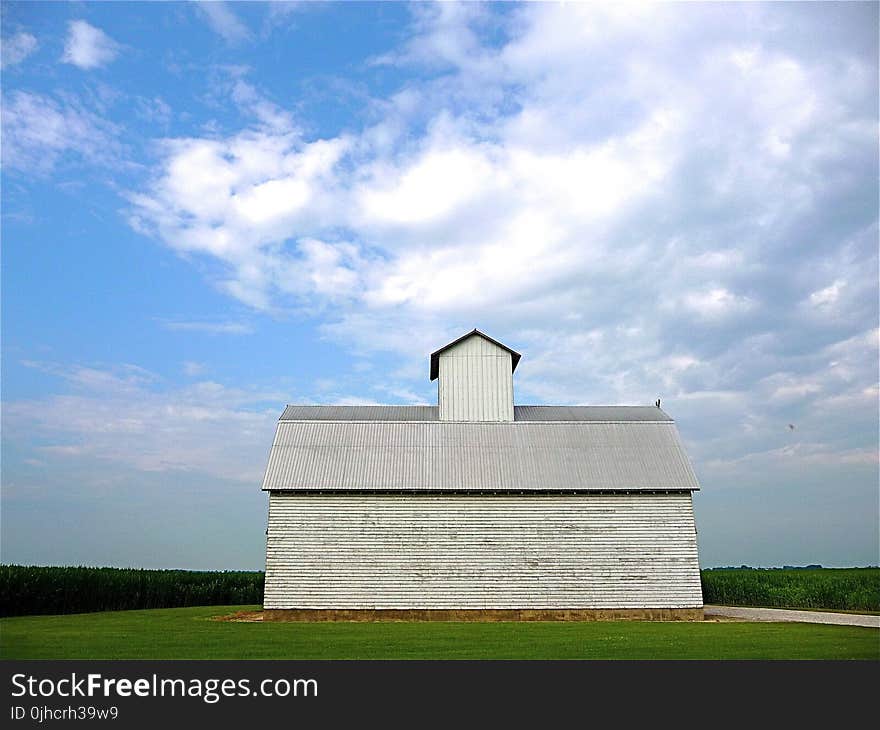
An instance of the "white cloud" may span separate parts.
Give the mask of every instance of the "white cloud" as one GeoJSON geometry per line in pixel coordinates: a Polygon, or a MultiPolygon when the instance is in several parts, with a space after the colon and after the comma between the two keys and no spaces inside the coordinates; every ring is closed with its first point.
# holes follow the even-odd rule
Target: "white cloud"
{"type": "Polygon", "coordinates": [[[733,314],[745,312],[752,308],[754,304],[748,297],[734,294],[723,287],[715,287],[707,290],[687,293],[682,300],[682,304],[699,318],[703,319],[712,320],[729,316],[733,314]]]}
{"type": "Polygon", "coordinates": [[[14,91],[8,96],[4,95],[2,105],[3,146],[2,151],[4,167],[31,172],[47,173],[63,156],[75,155],[94,163],[117,165],[123,148],[118,140],[120,132],[118,127],[72,101],[59,102],[49,96],[23,91],[14,91]]]}
{"type": "Polygon", "coordinates": [[[442,217],[447,218],[458,210],[460,206],[493,185],[493,165],[480,150],[454,147],[448,149],[429,150],[406,169],[393,171],[397,175],[389,180],[382,173],[371,176],[358,193],[358,202],[365,220],[375,225],[392,224],[415,225],[424,224],[442,217]]]}
{"type": "Polygon", "coordinates": [[[139,96],[135,98],[135,105],[136,113],[142,118],[149,122],[165,126],[171,121],[173,115],[171,107],[160,97],[147,98],[139,96]]]}
{"type": "Polygon", "coordinates": [[[280,134],[293,134],[297,131],[293,122],[293,117],[290,113],[273,103],[263,96],[250,84],[238,77],[233,86],[231,95],[233,100],[241,109],[245,113],[256,117],[264,128],[280,134]]]}
{"type": "Polygon", "coordinates": [[[363,406],[376,405],[380,404],[378,400],[358,396],[346,395],[341,395],[331,399],[328,405],[346,405],[363,406]]]}
{"type": "MultiPolygon", "coordinates": [[[[344,138],[303,143],[287,114],[246,86],[258,126],[226,139],[187,138],[163,141],[164,161],[148,191],[132,195],[132,226],[156,236],[179,251],[206,255],[225,263],[228,276],[218,284],[246,304],[259,309],[272,308],[275,295],[299,297],[316,294],[335,296],[351,277],[345,266],[357,258],[356,246],[304,236],[298,245],[284,247],[292,229],[307,230],[319,221],[327,223],[339,214],[333,190],[334,168],[350,143],[344,138]]],[[[240,98],[243,88],[237,84],[232,94],[240,98]]]]}
{"type": "MultiPolygon", "coordinates": [[[[693,242],[680,237],[641,242],[632,238],[633,214],[639,207],[663,205],[664,197],[687,182],[683,175],[689,147],[717,99],[703,97],[702,88],[720,87],[733,68],[738,74],[736,99],[752,125],[792,123],[775,136],[788,138],[820,123],[813,105],[798,112],[782,110],[776,100],[801,98],[817,82],[806,65],[781,55],[768,56],[754,45],[720,55],[710,48],[692,89],[673,81],[679,69],[635,64],[622,89],[601,86],[579,101],[552,79],[578,65],[584,39],[602,49],[608,35],[593,33],[600,22],[627,38],[639,32],[639,25],[618,14],[579,9],[528,9],[519,15],[519,33],[498,51],[478,44],[475,33],[456,45],[448,34],[484,20],[477,10],[446,7],[421,13],[418,27],[423,31],[404,54],[385,61],[413,60],[421,43],[442,50],[457,73],[419,92],[406,91],[392,99],[386,118],[359,136],[303,141],[291,116],[239,78],[232,91],[234,101],[253,110],[261,125],[228,138],[168,140],[167,155],[152,189],[136,197],[135,222],[179,249],[206,253],[227,263],[231,275],[222,286],[250,306],[268,309],[290,297],[338,296],[342,290],[374,311],[398,305],[454,315],[464,306],[495,308],[524,287],[558,288],[560,280],[644,270],[646,263],[671,269],[674,279],[691,276],[677,308],[707,322],[758,309],[761,303],[724,280],[739,266],[754,267],[756,253],[727,238],[722,252],[703,230],[693,242]],[[453,111],[455,93],[515,81],[524,84],[518,111],[497,117],[488,128],[476,125],[467,110],[453,111]],[[311,275],[298,238],[335,246],[338,230],[350,231],[344,265],[336,271],[339,287],[322,287],[311,275]],[[645,93],[651,108],[610,134],[592,135],[589,123],[603,104],[614,106],[645,93]],[[424,136],[397,147],[409,124],[435,109],[424,136]],[[692,286],[701,269],[716,271],[710,286],[692,286]],[[749,70],[745,57],[759,59],[766,71],[749,70]],[[454,95],[445,105],[434,93],[454,95]],[[500,71],[484,66],[490,57],[500,71]],[[668,258],[656,258],[666,247],[668,258]]],[[[730,161],[720,166],[708,189],[717,199],[737,198],[740,188],[785,185],[773,170],[787,164],[768,152],[767,164],[739,167],[740,134],[730,140],[730,161]]],[[[766,195],[757,205],[767,222],[778,217],[782,210],[766,195]]],[[[661,12],[663,33],[675,38],[676,26],[661,12]]],[[[659,39],[661,57],[672,41],[659,39]]]]}
{"type": "Polygon", "coordinates": [[[829,286],[811,293],[809,297],[810,303],[816,307],[824,307],[834,305],[840,297],[841,290],[845,287],[845,282],[841,280],[836,280],[829,286]]]}
{"type": "Polygon", "coordinates": [[[66,380],[73,392],[34,400],[8,401],[4,406],[4,437],[13,440],[37,435],[44,444],[39,450],[43,458],[91,458],[146,472],[192,472],[245,482],[252,486],[259,483],[266,446],[270,440],[274,423],[278,416],[278,403],[286,400],[286,394],[280,392],[238,389],[205,380],[180,387],[169,386],[158,376],[133,366],[111,369],[34,364],[66,380]],[[230,433],[235,433],[235,448],[230,448],[230,433]]]}
{"type": "Polygon", "coordinates": [[[247,27],[229,7],[225,2],[211,0],[198,2],[197,6],[213,31],[220,35],[226,41],[232,45],[250,39],[251,33],[247,27]]]}
{"type": "Polygon", "coordinates": [[[101,67],[115,59],[119,52],[119,45],[103,31],[82,20],[76,20],[68,22],[68,33],[63,54],[61,60],[85,70],[101,67]]]}
{"type": "MultiPolygon", "coordinates": [[[[251,307],[268,308],[280,296],[340,295],[342,289],[352,298],[383,307],[405,303],[421,308],[458,309],[464,296],[477,295],[493,305],[530,275],[555,275],[575,265],[589,265],[609,252],[597,241],[588,249],[579,234],[582,226],[599,227],[660,185],[669,162],[656,145],[674,129],[666,115],[655,115],[615,143],[584,147],[571,154],[538,154],[528,149],[461,138],[459,130],[437,127],[416,154],[397,162],[368,158],[359,163],[364,144],[342,137],[303,143],[292,122],[247,86],[262,125],[227,139],[178,139],[165,141],[165,162],[150,191],[133,196],[136,227],[152,231],[178,250],[207,253],[228,263],[232,274],[224,287],[251,307]],[[326,277],[310,275],[303,244],[278,246],[297,237],[337,247],[334,279],[340,287],[321,286],[326,277]],[[325,240],[329,232],[346,227],[386,249],[402,249],[390,257],[368,257],[362,245],[325,240]],[[485,282],[480,273],[492,268],[498,281],[485,282]],[[350,268],[356,263],[364,268],[356,276],[350,268]],[[354,162],[354,170],[341,172],[354,162]]],[[[242,97],[238,83],[232,97],[242,97]]]]}
{"type": "Polygon", "coordinates": [[[772,449],[753,452],[732,459],[714,460],[708,461],[706,467],[716,474],[741,474],[747,470],[760,473],[775,472],[794,469],[801,470],[830,466],[835,467],[860,466],[869,468],[877,464],[880,459],[880,452],[875,448],[830,449],[827,444],[798,441],[791,444],[772,449]]]}
{"type": "Polygon", "coordinates": [[[171,320],[161,322],[162,328],[172,331],[195,332],[201,332],[214,335],[219,334],[241,335],[250,334],[254,331],[252,326],[246,323],[237,321],[201,321],[171,320]]]}
{"type": "Polygon", "coordinates": [[[2,39],[0,47],[0,69],[19,64],[36,50],[38,46],[38,40],[32,35],[24,31],[20,31],[15,34],[2,39]]]}
{"type": "Polygon", "coordinates": [[[297,246],[302,258],[302,267],[307,275],[316,294],[334,299],[349,296],[359,289],[359,256],[357,247],[344,243],[331,244],[315,239],[302,239],[297,246]]]}
{"type": "Polygon", "coordinates": [[[764,385],[770,385],[772,389],[770,397],[776,400],[784,400],[800,399],[822,392],[822,384],[808,377],[799,377],[781,373],[777,373],[764,380],[764,385]]]}
{"type": "Polygon", "coordinates": [[[476,3],[447,2],[417,5],[413,9],[413,36],[402,49],[385,54],[372,60],[375,65],[414,63],[435,67],[473,67],[478,59],[485,59],[488,55],[482,47],[473,26],[489,20],[491,16],[484,7],[476,3]]]}
{"type": "Polygon", "coordinates": [[[183,364],[183,372],[188,376],[195,376],[203,374],[206,369],[203,363],[192,361],[185,361],[183,364]]]}

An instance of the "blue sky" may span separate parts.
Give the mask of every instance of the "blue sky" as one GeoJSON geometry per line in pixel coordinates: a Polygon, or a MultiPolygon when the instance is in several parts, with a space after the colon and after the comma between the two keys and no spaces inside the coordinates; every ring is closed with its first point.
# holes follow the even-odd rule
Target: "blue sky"
{"type": "Polygon", "coordinates": [[[650,404],[658,397],[677,421],[704,489],[695,499],[702,565],[874,564],[878,563],[878,7],[875,3],[615,5],[502,4],[6,3],[2,5],[2,556],[4,562],[238,569],[262,567],[266,502],[259,485],[275,421],[285,403],[433,403],[426,355],[475,325],[524,354],[514,381],[518,403],[650,404]]]}

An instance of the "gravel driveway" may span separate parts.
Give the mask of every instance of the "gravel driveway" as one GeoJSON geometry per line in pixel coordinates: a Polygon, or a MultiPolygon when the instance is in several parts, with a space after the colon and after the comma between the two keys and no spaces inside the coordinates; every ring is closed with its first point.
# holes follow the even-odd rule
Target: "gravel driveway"
{"type": "Polygon", "coordinates": [[[703,612],[707,616],[719,616],[752,621],[783,622],[798,622],[845,625],[880,628],[880,616],[855,614],[766,608],[737,607],[706,605],[703,612]]]}

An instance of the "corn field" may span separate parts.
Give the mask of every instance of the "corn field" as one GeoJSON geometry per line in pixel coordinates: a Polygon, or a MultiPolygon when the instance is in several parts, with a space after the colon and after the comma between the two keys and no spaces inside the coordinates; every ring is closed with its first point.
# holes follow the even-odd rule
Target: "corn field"
{"type": "MultiPolygon", "coordinates": [[[[48,567],[0,565],[0,616],[79,613],[116,610],[183,607],[192,606],[262,604],[264,574],[260,572],[224,572],[73,567],[48,567]]],[[[843,569],[711,569],[701,571],[704,602],[708,604],[880,612],[880,568],[843,569]]]]}
{"type": "Polygon", "coordinates": [[[880,568],[816,569],[718,569],[701,571],[704,603],[733,606],[751,606],[880,612],[880,568]]]}
{"type": "Polygon", "coordinates": [[[64,614],[102,611],[216,605],[261,604],[263,595],[263,572],[212,572],[75,567],[45,567],[10,565],[0,565],[0,616],[47,614],[64,614]]]}

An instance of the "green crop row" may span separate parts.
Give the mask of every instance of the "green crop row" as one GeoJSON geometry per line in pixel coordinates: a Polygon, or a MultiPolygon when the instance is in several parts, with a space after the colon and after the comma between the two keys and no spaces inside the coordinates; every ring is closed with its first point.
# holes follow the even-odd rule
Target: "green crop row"
{"type": "Polygon", "coordinates": [[[0,616],[79,613],[101,611],[219,605],[260,604],[263,596],[263,572],[214,572],[76,567],[45,567],[10,565],[0,565],[0,616]]]}
{"type": "Polygon", "coordinates": [[[880,612],[880,568],[816,569],[748,569],[705,569],[701,572],[704,603],[718,605],[775,607],[880,612]]]}

